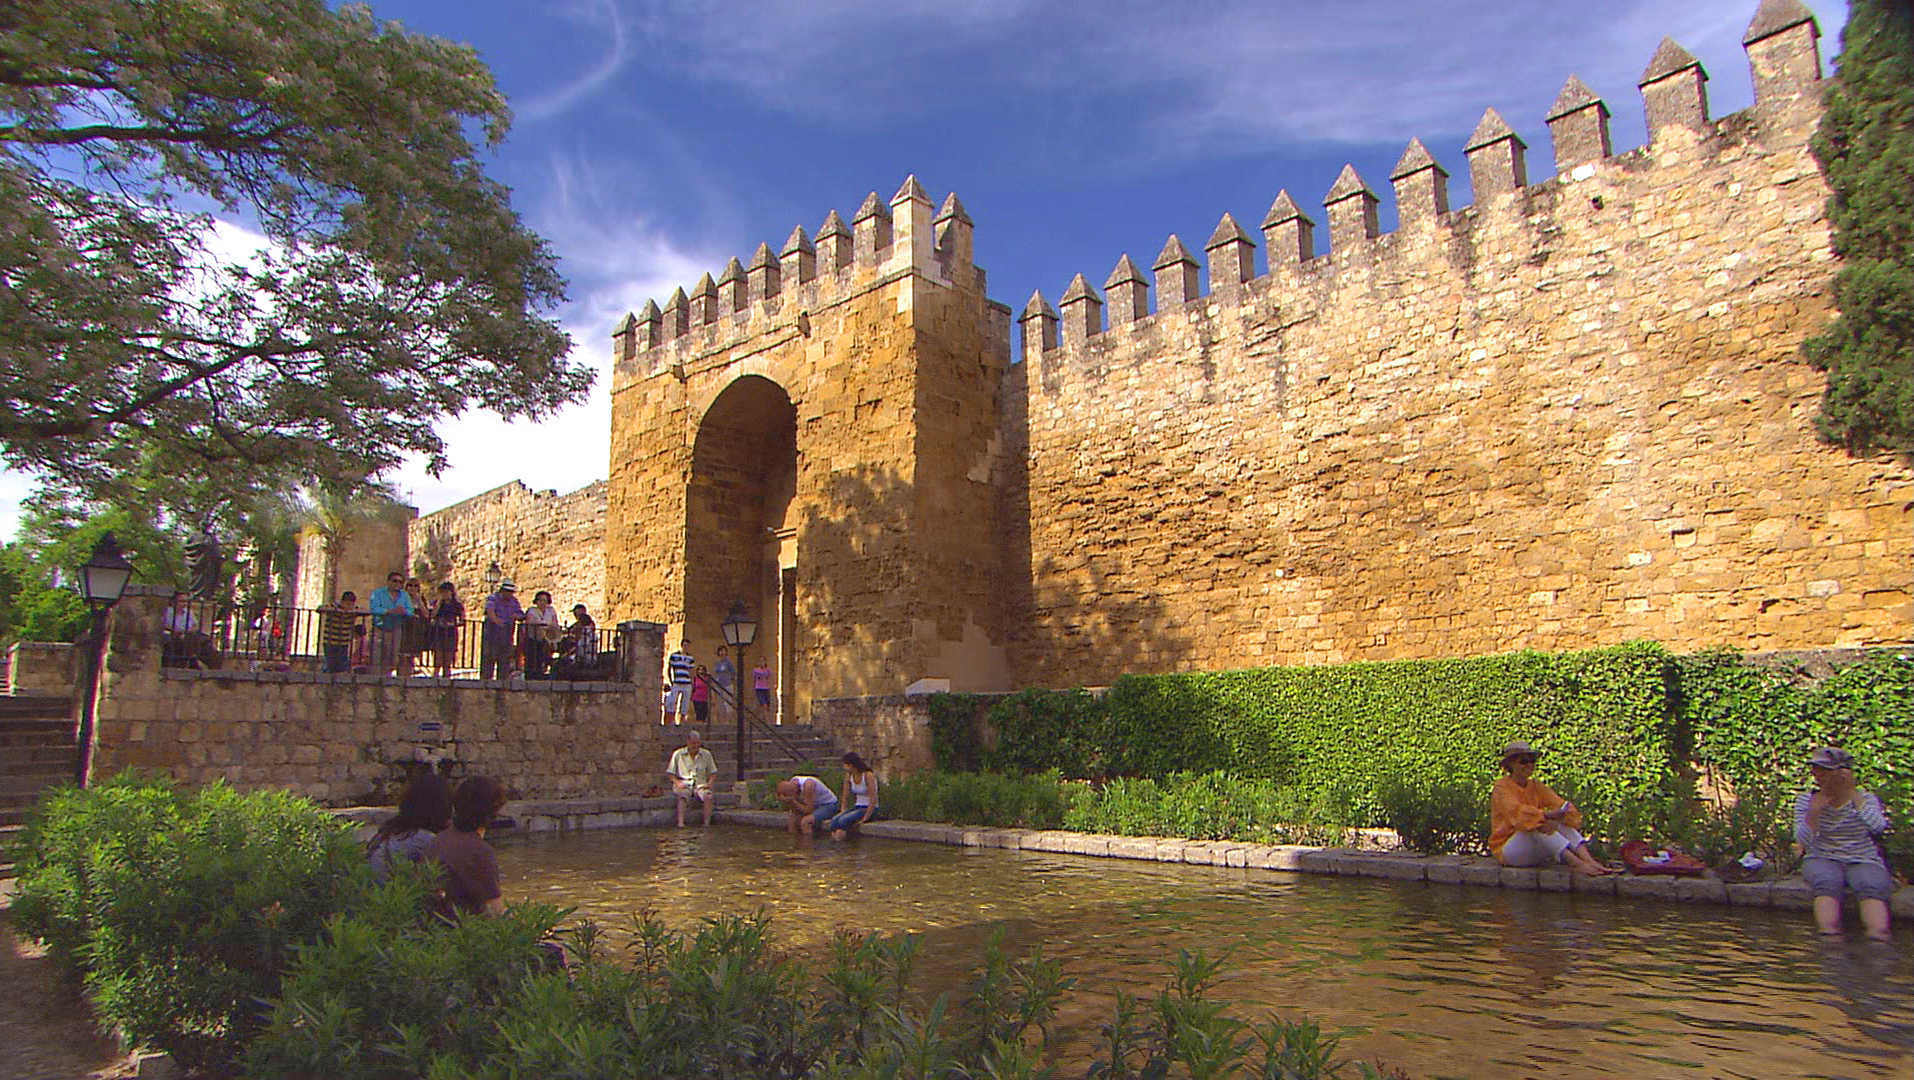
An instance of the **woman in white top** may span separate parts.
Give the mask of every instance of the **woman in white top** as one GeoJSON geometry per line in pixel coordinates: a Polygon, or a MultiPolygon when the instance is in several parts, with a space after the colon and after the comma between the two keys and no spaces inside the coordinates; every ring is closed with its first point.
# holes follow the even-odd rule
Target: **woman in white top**
{"type": "Polygon", "coordinates": [[[845,770],[844,786],[838,804],[842,811],[829,821],[827,827],[834,839],[842,840],[861,823],[871,819],[878,809],[878,778],[856,752],[846,752],[841,759],[845,770]]]}
{"type": "Polygon", "coordinates": [[[526,679],[549,679],[552,656],[561,632],[561,617],[554,605],[551,592],[541,590],[535,594],[534,602],[524,615],[524,648],[526,663],[526,679]]]}
{"type": "Polygon", "coordinates": [[[1822,747],[1808,761],[1816,789],[1802,793],[1796,803],[1795,834],[1806,851],[1801,873],[1812,891],[1815,917],[1823,935],[1841,934],[1843,895],[1854,894],[1868,935],[1878,940],[1889,940],[1889,900],[1893,889],[1892,880],[1875,840],[1888,828],[1881,802],[1871,793],[1857,789],[1852,756],[1842,748],[1822,747]]]}

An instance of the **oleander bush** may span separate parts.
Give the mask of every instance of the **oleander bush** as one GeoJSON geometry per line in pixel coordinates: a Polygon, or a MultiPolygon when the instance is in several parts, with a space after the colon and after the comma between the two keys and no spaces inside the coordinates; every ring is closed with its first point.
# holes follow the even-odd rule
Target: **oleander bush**
{"type": "Polygon", "coordinates": [[[325,920],[365,890],[368,878],[363,852],[348,826],[312,802],[284,792],[239,793],[220,782],[192,790],[149,776],[123,775],[87,789],[63,788],[45,797],[31,818],[20,846],[19,891],[9,917],[25,936],[46,941],[61,962],[77,969],[100,1017],[136,1043],[167,1051],[186,1066],[218,1070],[264,1019],[260,1002],[274,995],[294,949],[316,938],[325,920]]]}

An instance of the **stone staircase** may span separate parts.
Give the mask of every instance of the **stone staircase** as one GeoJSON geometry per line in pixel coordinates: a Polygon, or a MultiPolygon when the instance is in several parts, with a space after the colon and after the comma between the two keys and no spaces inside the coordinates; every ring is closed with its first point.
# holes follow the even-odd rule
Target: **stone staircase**
{"type": "Polygon", "coordinates": [[[0,877],[12,877],[11,842],[21,829],[36,800],[45,789],[73,780],[77,761],[73,725],[66,699],[0,695],[0,877]]]}
{"type": "MultiPolygon", "coordinates": [[[[746,732],[750,766],[746,771],[746,779],[761,779],[811,770],[813,766],[837,763],[839,752],[828,735],[808,725],[775,725],[775,737],[753,723],[746,732]]],[[[735,722],[718,723],[714,721],[702,730],[704,744],[716,760],[719,783],[728,783],[736,777],[735,722]]],[[[684,728],[666,728],[668,740],[679,738],[684,728]]]]}

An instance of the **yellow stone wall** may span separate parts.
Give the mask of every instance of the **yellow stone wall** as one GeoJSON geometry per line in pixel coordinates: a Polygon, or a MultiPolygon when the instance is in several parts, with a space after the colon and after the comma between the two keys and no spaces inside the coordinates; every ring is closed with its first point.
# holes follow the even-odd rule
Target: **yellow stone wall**
{"type": "Polygon", "coordinates": [[[572,492],[535,491],[516,480],[410,522],[407,572],[419,576],[429,590],[440,582],[452,580],[474,618],[489,589],[485,574],[495,560],[503,577],[513,580],[527,605],[538,590],[549,590],[569,623],[572,605],[583,602],[601,623],[604,598],[604,531],[607,487],[602,481],[572,492]]]}
{"type": "Polygon", "coordinates": [[[1811,426],[1825,379],[1800,358],[1799,343],[1828,320],[1833,259],[1823,207],[1828,192],[1806,145],[1821,110],[1811,94],[1777,99],[1705,127],[1663,126],[1651,145],[1453,213],[1414,215],[1400,232],[1339,242],[1336,251],[1095,334],[1063,339],[1012,373],[1010,427],[1027,442],[1027,476],[1008,479],[1006,500],[1027,507],[1028,545],[1010,560],[1029,567],[1028,618],[1015,621],[1018,684],[1102,683],[1122,673],[1570,649],[1647,638],[1681,651],[1721,645],[1766,649],[1908,642],[1914,616],[1914,474],[1892,459],[1861,460],[1817,442],[1811,426]]]}

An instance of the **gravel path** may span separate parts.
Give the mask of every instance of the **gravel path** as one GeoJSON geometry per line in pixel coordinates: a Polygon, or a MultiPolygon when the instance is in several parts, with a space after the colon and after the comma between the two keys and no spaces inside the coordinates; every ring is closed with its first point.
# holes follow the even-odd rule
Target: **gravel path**
{"type": "Polygon", "coordinates": [[[136,1075],[137,1069],[131,1057],[120,1054],[113,1040],[102,1035],[93,1024],[91,1012],[71,980],[64,976],[42,947],[19,942],[11,927],[0,921],[0,995],[0,1080],[115,1080],[136,1075]]]}

